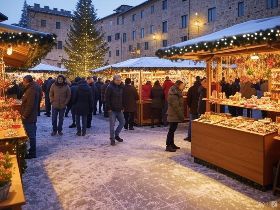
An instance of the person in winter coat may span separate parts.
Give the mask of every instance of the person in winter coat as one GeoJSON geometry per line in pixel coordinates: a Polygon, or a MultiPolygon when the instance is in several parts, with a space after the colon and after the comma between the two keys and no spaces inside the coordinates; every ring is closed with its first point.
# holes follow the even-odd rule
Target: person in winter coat
{"type": "Polygon", "coordinates": [[[183,96],[182,92],[184,88],[184,84],[182,81],[178,80],[179,81],[176,81],[175,85],[170,88],[168,96],[168,108],[167,115],[168,113],[167,119],[169,123],[169,131],[167,135],[166,144],[166,151],[171,152],[176,152],[177,149],[180,149],[180,147],[176,146],[174,142],[174,134],[177,129],[178,125],[178,123],[183,122],[184,118],[184,107],[183,96]]]}
{"type": "Polygon", "coordinates": [[[87,121],[87,117],[89,113],[92,113],[93,107],[93,95],[92,91],[90,87],[85,80],[81,80],[78,85],[77,92],[77,94],[75,94],[73,105],[74,106],[76,110],[75,112],[77,128],[77,135],[80,136],[84,136],[86,135],[87,121]],[[82,121],[82,126],[81,123],[81,119],[82,121]]]}
{"type": "Polygon", "coordinates": [[[110,137],[111,145],[114,146],[115,144],[115,139],[119,142],[123,142],[123,138],[122,140],[119,135],[120,135],[121,131],[124,126],[125,121],[123,113],[124,108],[123,105],[123,87],[121,78],[119,75],[115,75],[112,82],[111,82],[107,88],[105,96],[106,101],[106,105],[109,113],[110,131],[110,137]],[[119,123],[118,127],[114,130],[116,118],[119,122],[119,123]]]}
{"type": "Polygon", "coordinates": [[[207,83],[206,78],[203,78],[201,81],[201,85],[198,90],[199,96],[198,109],[197,113],[198,111],[199,116],[203,114],[205,114],[206,110],[206,101],[204,100],[203,99],[207,97],[207,83]]]}
{"type": "Polygon", "coordinates": [[[52,105],[52,122],[53,130],[51,134],[53,136],[54,136],[58,133],[60,136],[63,135],[62,130],[64,118],[65,109],[71,98],[71,92],[70,87],[66,84],[66,79],[63,75],[59,75],[56,81],[52,86],[51,85],[49,97],[50,95],[50,101],[52,105]],[[59,120],[57,119],[59,116],[59,120]]]}
{"type": "Polygon", "coordinates": [[[43,92],[45,93],[45,107],[46,113],[44,114],[48,117],[50,117],[51,113],[51,104],[49,95],[50,89],[52,85],[55,81],[52,77],[49,77],[44,83],[42,87],[43,92]]]}
{"type": "Polygon", "coordinates": [[[96,92],[98,92],[96,87],[95,84],[93,77],[87,77],[87,83],[91,89],[92,93],[93,101],[93,109],[91,110],[90,111],[87,116],[87,128],[91,128],[92,120],[92,116],[95,115],[96,115],[96,100],[98,96],[97,97],[98,93],[96,92]]]}
{"type": "Polygon", "coordinates": [[[165,99],[163,111],[163,120],[164,126],[167,126],[167,116],[168,104],[167,100],[168,98],[168,94],[170,89],[174,84],[170,79],[168,76],[165,79],[165,80],[162,87],[164,92],[165,99]]]}
{"type": "Polygon", "coordinates": [[[106,105],[105,95],[106,91],[107,88],[110,83],[110,80],[106,80],[105,82],[106,83],[102,85],[101,90],[101,99],[103,104],[104,116],[105,118],[109,117],[108,111],[106,105]]]}
{"type": "Polygon", "coordinates": [[[71,108],[72,122],[72,124],[68,127],[71,128],[75,128],[76,126],[76,107],[74,105],[74,100],[77,93],[78,86],[78,82],[79,83],[81,79],[80,77],[76,77],[73,83],[72,84],[70,89],[71,93],[71,98],[68,104],[71,108]]]}
{"type": "Polygon", "coordinates": [[[43,94],[42,87],[36,82],[38,89],[39,95],[38,108],[37,106],[38,111],[37,115],[40,116],[41,112],[41,103],[43,94]]]}
{"type": "Polygon", "coordinates": [[[6,93],[8,98],[12,98],[17,99],[18,97],[19,91],[19,87],[15,79],[12,83],[12,87],[11,87],[7,89],[7,93],[6,93]]]}
{"type": "Polygon", "coordinates": [[[142,86],[142,100],[146,100],[151,99],[151,93],[152,85],[150,81],[147,81],[145,85],[142,86]]]}
{"type": "Polygon", "coordinates": [[[33,80],[32,76],[28,75],[26,76],[25,76],[23,80],[23,84],[25,88],[25,91],[22,100],[21,111],[20,111],[23,124],[24,127],[28,137],[30,141],[30,147],[28,155],[24,158],[29,159],[36,158],[36,133],[37,127],[36,127],[38,106],[39,100],[39,89],[37,84],[33,80]]]}
{"type": "Polygon", "coordinates": [[[96,108],[95,108],[97,111],[97,102],[98,104],[99,110],[99,114],[102,114],[102,107],[101,92],[101,88],[104,83],[103,84],[102,78],[98,78],[97,82],[95,84],[97,90],[97,94],[95,100],[96,106],[95,104],[96,108]]]}
{"type": "Polygon", "coordinates": [[[198,75],[194,84],[188,91],[187,96],[187,103],[190,113],[190,117],[188,131],[188,137],[183,140],[190,141],[191,141],[191,129],[192,121],[198,118],[198,108],[199,94],[198,90],[201,85],[200,77],[198,75]]]}
{"type": "Polygon", "coordinates": [[[158,121],[158,127],[160,127],[162,123],[162,112],[164,104],[164,94],[163,89],[161,86],[159,81],[156,81],[151,91],[151,97],[152,101],[151,108],[151,127],[154,128],[154,120],[157,119],[158,121]]]}
{"type": "Polygon", "coordinates": [[[125,123],[124,127],[125,129],[134,130],[134,118],[137,107],[137,101],[139,100],[139,96],[137,91],[135,87],[131,85],[131,79],[129,78],[128,77],[125,81],[125,85],[123,89],[123,99],[124,113],[125,123]]]}

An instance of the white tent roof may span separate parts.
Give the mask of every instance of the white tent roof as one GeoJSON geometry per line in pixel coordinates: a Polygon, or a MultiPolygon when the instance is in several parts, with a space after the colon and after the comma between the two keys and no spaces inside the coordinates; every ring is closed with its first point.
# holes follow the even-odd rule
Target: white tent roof
{"type": "Polygon", "coordinates": [[[66,72],[67,70],[65,69],[50,65],[44,64],[42,64],[42,63],[28,70],[30,71],[34,71],[39,72],[43,71],[56,72],[66,72]]]}
{"type": "Polygon", "coordinates": [[[201,62],[197,63],[193,61],[189,60],[172,61],[167,59],[162,59],[155,57],[140,57],[142,58],[129,59],[129,60],[118,63],[111,65],[106,66],[96,69],[92,70],[92,72],[99,72],[107,70],[111,68],[120,68],[118,69],[125,68],[170,68],[168,69],[175,68],[179,68],[183,69],[183,68],[187,69],[194,68],[205,68],[206,66],[204,62],[201,62]]]}
{"type": "MultiPolygon", "coordinates": [[[[255,33],[255,32],[263,30],[272,29],[278,26],[280,26],[280,16],[274,16],[276,17],[272,17],[261,19],[253,20],[238,24],[222,30],[203,36],[183,42],[170,46],[172,47],[182,47],[192,45],[203,42],[210,42],[218,40],[226,37],[230,37],[251,33],[255,33]]],[[[169,47],[165,47],[167,48],[161,48],[164,49],[168,49],[169,47]]]]}

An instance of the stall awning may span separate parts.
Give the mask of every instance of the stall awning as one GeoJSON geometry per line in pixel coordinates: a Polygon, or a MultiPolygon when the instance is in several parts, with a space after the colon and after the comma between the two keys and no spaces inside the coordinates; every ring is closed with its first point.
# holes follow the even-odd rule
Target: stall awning
{"type": "Polygon", "coordinates": [[[248,53],[252,52],[256,52],[261,49],[263,51],[271,51],[280,50],[280,16],[271,17],[262,19],[248,21],[213,33],[190,40],[180,43],[173,45],[169,47],[159,49],[156,53],[157,57],[174,58],[195,59],[199,60],[202,59],[206,59],[210,56],[221,54],[226,54],[242,52],[243,53],[247,51],[248,53]]]}
{"type": "Polygon", "coordinates": [[[30,71],[39,73],[44,72],[67,72],[67,70],[65,69],[50,65],[46,64],[42,64],[42,63],[32,68],[28,69],[30,71]]]}
{"type": "Polygon", "coordinates": [[[47,55],[47,54],[54,46],[56,42],[56,36],[52,34],[44,33],[16,26],[0,23],[0,52],[2,49],[4,61],[6,66],[17,67],[24,67],[28,68],[34,66],[40,62],[41,58],[47,55]],[[12,53],[10,56],[6,53],[8,48],[12,48],[12,53]]]}
{"type": "Polygon", "coordinates": [[[129,59],[129,60],[118,63],[111,65],[106,66],[96,69],[92,70],[92,72],[96,72],[94,73],[105,71],[110,69],[114,70],[123,69],[162,69],[162,70],[166,69],[170,70],[171,69],[198,69],[205,68],[205,63],[203,62],[196,62],[189,60],[185,60],[171,61],[167,59],[162,59],[155,57],[140,57],[142,58],[129,59]]]}

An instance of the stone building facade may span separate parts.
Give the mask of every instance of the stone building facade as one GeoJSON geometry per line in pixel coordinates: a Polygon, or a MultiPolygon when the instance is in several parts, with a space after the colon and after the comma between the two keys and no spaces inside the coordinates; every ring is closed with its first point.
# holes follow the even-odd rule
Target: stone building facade
{"type": "Polygon", "coordinates": [[[137,6],[133,7],[123,5],[116,9],[113,14],[99,20],[98,25],[102,30],[109,45],[110,49],[107,56],[108,63],[112,64],[132,58],[146,56],[154,56],[157,49],[164,46],[170,45],[220,30],[233,25],[250,20],[280,15],[280,5],[278,5],[278,0],[149,0],[137,6]]]}
{"type": "Polygon", "coordinates": [[[43,63],[60,67],[63,67],[62,60],[64,58],[68,58],[63,48],[65,41],[67,38],[67,34],[70,28],[72,15],[70,11],[66,11],[62,9],[60,11],[56,8],[50,9],[48,6],[40,7],[40,4],[34,4],[34,6],[28,6],[28,28],[39,31],[49,33],[53,33],[57,35],[57,44],[47,56],[42,60],[42,64],[43,63]]]}

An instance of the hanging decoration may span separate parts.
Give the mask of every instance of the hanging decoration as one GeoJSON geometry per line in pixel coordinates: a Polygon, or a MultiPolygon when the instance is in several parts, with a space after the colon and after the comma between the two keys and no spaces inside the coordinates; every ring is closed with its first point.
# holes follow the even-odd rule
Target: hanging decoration
{"type": "Polygon", "coordinates": [[[244,47],[249,45],[264,44],[271,44],[276,41],[280,41],[280,26],[277,27],[263,31],[263,30],[252,33],[245,34],[228,37],[223,38],[218,40],[207,42],[201,42],[196,44],[183,46],[184,47],[174,47],[159,49],[156,53],[157,56],[161,58],[166,57],[170,58],[190,53],[194,53],[202,51],[209,52],[213,52],[219,50],[232,48],[237,47],[244,47]]]}

